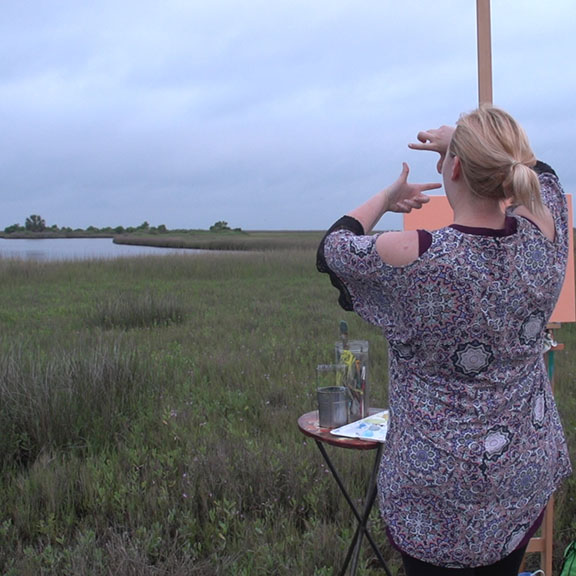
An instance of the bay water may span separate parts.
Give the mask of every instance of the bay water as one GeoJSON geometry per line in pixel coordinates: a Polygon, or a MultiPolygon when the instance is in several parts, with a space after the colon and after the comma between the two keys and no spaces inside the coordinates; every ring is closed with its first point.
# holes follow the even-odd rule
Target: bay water
{"type": "Polygon", "coordinates": [[[59,238],[55,239],[0,239],[0,258],[5,258],[39,261],[74,260],[105,259],[124,257],[154,255],[202,253],[206,250],[170,248],[116,244],[109,238],[59,238]]]}

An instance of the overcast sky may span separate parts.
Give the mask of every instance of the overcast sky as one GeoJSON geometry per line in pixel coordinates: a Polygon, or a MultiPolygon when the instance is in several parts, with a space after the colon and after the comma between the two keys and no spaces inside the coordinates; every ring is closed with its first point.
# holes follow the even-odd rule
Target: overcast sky
{"type": "MultiPolygon", "coordinates": [[[[455,122],[459,114],[477,106],[476,0],[61,0],[20,0],[2,3],[0,26],[0,230],[38,213],[51,225],[78,227],[137,226],[143,222],[175,228],[207,228],[219,219],[244,229],[321,229],[395,179],[404,159],[412,166],[411,180],[436,181],[435,157],[406,148],[419,130],[455,122]]],[[[508,110],[524,125],[537,155],[555,167],[567,191],[576,192],[576,149],[574,145],[576,89],[576,1],[492,0],[492,34],[494,103],[508,110]]],[[[384,220],[384,227],[400,227],[399,216],[384,220]]]]}

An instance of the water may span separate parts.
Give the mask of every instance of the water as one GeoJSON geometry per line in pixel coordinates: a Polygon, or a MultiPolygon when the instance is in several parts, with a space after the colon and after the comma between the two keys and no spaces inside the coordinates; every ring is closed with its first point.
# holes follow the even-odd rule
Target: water
{"type": "Polygon", "coordinates": [[[37,261],[74,260],[101,259],[148,255],[181,254],[201,253],[207,251],[201,250],[151,247],[114,244],[111,238],[63,238],[61,239],[0,239],[0,258],[14,258],[37,261]]]}

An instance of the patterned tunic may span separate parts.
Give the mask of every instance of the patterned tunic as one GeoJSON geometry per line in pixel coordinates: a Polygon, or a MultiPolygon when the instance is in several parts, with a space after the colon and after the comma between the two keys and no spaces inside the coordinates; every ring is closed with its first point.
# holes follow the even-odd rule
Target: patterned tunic
{"type": "Polygon", "coordinates": [[[515,550],[542,511],[554,490],[571,471],[564,435],[550,387],[542,352],[545,328],[559,296],[567,262],[569,225],[565,198],[554,171],[544,163],[537,164],[543,200],[552,212],[556,228],[555,241],[548,241],[530,220],[509,214],[505,231],[494,231],[451,226],[431,233],[431,246],[414,262],[402,268],[384,264],[375,248],[377,235],[367,237],[358,221],[345,216],[329,230],[318,251],[318,270],[329,273],[333,284],[340,289],[340,304],[381,329],[389,344],[389,402],[391,421],[379,476],[380,509],[394,543],[403,551],[425,562],[454,568],[492,564],[515,550]]]}

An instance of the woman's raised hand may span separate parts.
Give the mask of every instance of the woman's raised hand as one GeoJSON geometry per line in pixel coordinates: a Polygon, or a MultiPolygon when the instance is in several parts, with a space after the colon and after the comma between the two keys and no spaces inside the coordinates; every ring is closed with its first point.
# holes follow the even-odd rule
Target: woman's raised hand
{"type": "Polygon", "coordinates": [[[382,192],[386,198],[386,211],[402,213],[408,213],[413,209],[417,209],[421,208],[423,204],[429,202],[429,197],[422,193],[429,190],[437,189],[441,187],[441,183],[412,184],[407,181],[409,173],[409,166],[404,162],[401,174],[397,180],[382,192]]]}
{"type": "Polygon", "coordinates": [[[417,135],[418,143],[409,143],[409,148],[416,150],[432,151],[441,154],[437,164],[437,169],[438,173],[442,173],[442,166],[455,128],[450,126],[441,126],[440,128],[423,131],[420,131],[417,135]]]}

